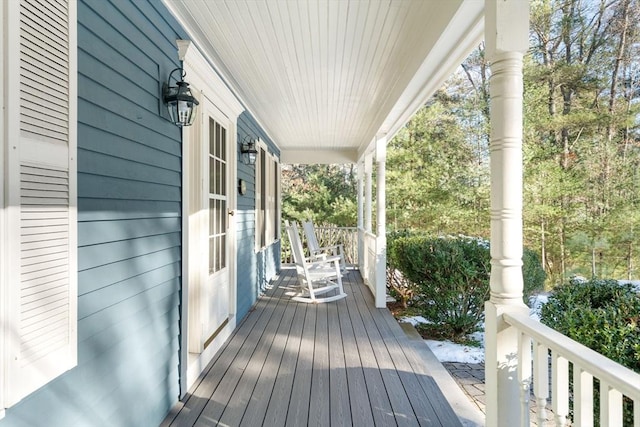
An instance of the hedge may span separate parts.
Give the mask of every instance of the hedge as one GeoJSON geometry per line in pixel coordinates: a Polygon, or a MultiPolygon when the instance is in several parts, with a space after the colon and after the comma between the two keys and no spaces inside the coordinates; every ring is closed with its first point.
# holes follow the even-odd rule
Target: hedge
{"type": "MultiPolygon", "coordinates": [[[[426,326],[427,332],[434,337],[438,336],[464,342],[465,336],[477,330],[479,324],[484,318],[484,304],[489,296],[490,254],[489,243],[483,239],[467,237],[435,237],[417,233],[402,232],[389,235],[387,242],[387,258],[388,276],[392,279],[389,284],[391,292],[407,306],[413,307],[421,315],[431,322],[433,326],[426,326]],[[401,278],[402,286],[398,285],[401,278]]],[[[523,259],[524,265],[524,298],[543,287],[545,275],[536,254],[525,249],[523,259]]]]}

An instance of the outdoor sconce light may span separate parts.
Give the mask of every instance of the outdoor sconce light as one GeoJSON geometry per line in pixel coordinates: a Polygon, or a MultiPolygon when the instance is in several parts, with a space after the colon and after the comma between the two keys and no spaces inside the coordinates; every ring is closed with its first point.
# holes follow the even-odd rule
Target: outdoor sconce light
{"type": "Polygon", "coordinates": [[[253,165],[255,164],[258,151],[256,145],[256,141],[249,136],[245,136],[241,144],[241,152],[243,156],[243,162],[248,165],[253,165]]]}
{"type": "Polygon", "coordinates": [[[196,116],[195,112],[196,107],[199,103],[192,94],[189,88],[189,84],[183,80],[186,74],[182,68],[175,68],[169,75],[168,81],[163,86],[163,100],[167,107],[171,121],[179,127],[192,125],[196,116]],[[180,80],[174,79],[176,82],[176,86],[171,86],[171,80],[173,75],[176,71],[180,71],[180,80]]]}

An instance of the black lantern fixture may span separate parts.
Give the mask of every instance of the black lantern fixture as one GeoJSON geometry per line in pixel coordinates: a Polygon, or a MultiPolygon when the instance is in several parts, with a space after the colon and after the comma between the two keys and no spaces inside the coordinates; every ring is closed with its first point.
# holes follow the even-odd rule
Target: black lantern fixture
{"type": "Polygon", "coordinates": [[[176,68],[170,74],[167,82],[163,86],[163,101],[167,104],[170,120],[179,127],[192,125],[196,116],[195,112],[196,107],[199,103],[192,94],[189,88],[189,84],[183,80],[186,74],[182,68],[176,68]],[[176,86],[171,86],[171,80],[173,75],[176,71],[180,71],[180,80],[174,79],[176,82],[176,86]]]}
{"type": "Polygon", "coordinates": [[[243,156],[243,162],[248,165],[253,165],[255,164],[258,151],[256,145],[256,141],[248,136],[244,136],[241,146],[241,152],[243,156]]]}

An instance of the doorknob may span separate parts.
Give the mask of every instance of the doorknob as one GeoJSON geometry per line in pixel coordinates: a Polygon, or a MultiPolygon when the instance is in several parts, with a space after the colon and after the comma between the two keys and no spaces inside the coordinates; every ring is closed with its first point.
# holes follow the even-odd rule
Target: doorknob
{"type": "Polygon", "coordinates": [[[228,215],[233,216],[235,215],[235,210],[230,210],[230,208],[228,211],[228,215]]]}

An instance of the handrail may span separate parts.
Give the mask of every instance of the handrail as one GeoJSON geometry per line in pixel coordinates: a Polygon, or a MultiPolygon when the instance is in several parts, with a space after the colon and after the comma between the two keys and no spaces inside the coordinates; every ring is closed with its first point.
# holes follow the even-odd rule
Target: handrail
{"type": "Polygon", "coordinates": [[[522,314],[516,313],[505,313],[503,318],[506,322],[539,342],[544,343],[546,347],[572,362],[576,362],[596,377],[613,386],[627,396],[635,400],[640,398],[640,375],[632,370],[575,341],[551,328],[522,314]]]}
{"type": "Polygon", "coordinates": [[[573,364],[573,425],[584,426],[594,426],[593,400],[594,378],[600,381],[600,427],[622,427],[624,416],[624,395],[633,402],[633,427],[640,427],[640,374],[617,363],[543,324],[529,318],[527,314],[520,312],[506,312],[502,317],[505,322],[513,327],[519,332],[518,377],[521,384],[521,425],[528,426],[530,385],[533,384],[533,392],[538,406],[537,415],[539,425],[544,424],[546,417],[545,409],[551,385],[552,409],[555,416],[556,425],[564,426],[569,415],[570,402],[569,385],[569,363],[573,364]],[[551,358],[551,377],[549,370],[549,351],[551,358]]]}

